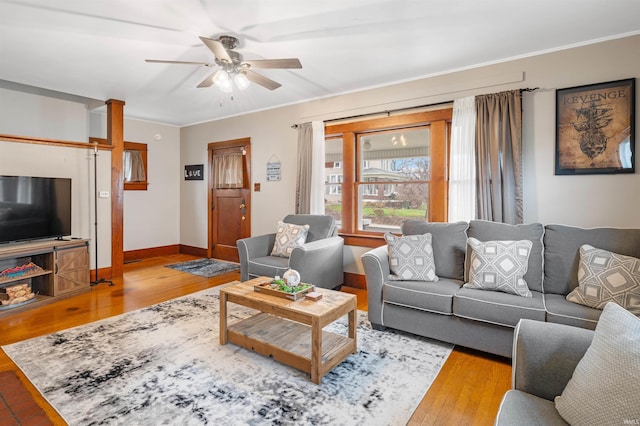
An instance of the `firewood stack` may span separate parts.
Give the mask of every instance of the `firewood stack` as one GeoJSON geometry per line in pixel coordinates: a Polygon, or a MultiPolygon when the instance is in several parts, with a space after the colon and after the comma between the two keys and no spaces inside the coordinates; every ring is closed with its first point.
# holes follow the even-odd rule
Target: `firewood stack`
{"type": "Polygon", "coordinates": [[[3,306],[15,304],[27,301],[34,298],[35,294],[33,293],[29,283],[19,283],[0,288],[0,301],[3,306]]]}

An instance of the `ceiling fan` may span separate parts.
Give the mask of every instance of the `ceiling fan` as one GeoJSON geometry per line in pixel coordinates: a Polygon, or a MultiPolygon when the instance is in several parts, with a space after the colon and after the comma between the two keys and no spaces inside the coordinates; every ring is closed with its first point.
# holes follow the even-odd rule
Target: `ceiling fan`
{"type": "Polygon", "coordinates": [[[270,90],[276,90],[281,84],[253,71],[252,68],[275,69],[298,69],[303,68],[298,58],[244,60],[242,55],[234,50],[239,44],[238,38],[222,34],[218,39],[212,39],[200,36],[200,40],[212,51],[215,57],[215,63],[145,59],[145,61],[151,63],[203,65],[207,67],[213,67],[217,65],[219,69],[203,80],[197,87],[202,88],[216,85],[224,92],[231,92],[233,88],[232,81],[241,90],[245,89],[252,81],[270,90]]]}

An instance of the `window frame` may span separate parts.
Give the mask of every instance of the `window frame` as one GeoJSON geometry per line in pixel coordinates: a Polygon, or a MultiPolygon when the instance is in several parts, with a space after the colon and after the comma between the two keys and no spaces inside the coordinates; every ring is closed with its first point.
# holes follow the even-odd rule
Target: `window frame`
{"type": "Polygon", "coordinates": [[[361,149],[358,135],[373,131],[390,131],[422,126],[429,126],[431,141],[430,145],[431,171],[428,196],[429,200],[428,209],[429,221],[438,222],[447,222],[448,192],[448,158],[451,128],[452,110],[450,106],[440,109],[331,125],[325,125],[325,135],[326,139],[342,138],[343,148],[342,168],[343,172],[342,193],[342,206],[341,210],[342,226],[338,233],[345,239],[345,244],[355,246],[376,247],[384,244],[383,233],[367,231],[358,229],[358,211],[359,207],[358,186],[367,183],[359,181],[361,149]]]}
{"type": "Polygon", "coordinates": [[[143,164],[145,172],[145,180],[138,182],[130,182],[124,181],[124,190],[148,190],[148,171],[147,148],[147,144],[143,143],[134,142],[130,142],[124,141],[123,151],[140,151],[143,164]]]}

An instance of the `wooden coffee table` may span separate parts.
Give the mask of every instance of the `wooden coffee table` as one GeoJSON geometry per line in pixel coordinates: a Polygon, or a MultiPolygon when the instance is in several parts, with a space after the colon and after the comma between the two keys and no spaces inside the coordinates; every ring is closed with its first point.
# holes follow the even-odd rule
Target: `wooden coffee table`
{"type": "Polygon", "coordinates": [[[265,276],[247,281],[227,286],[220,290],[220,345],[230,342],[274,359],[310,374],[312,383],[320,384],[322,377],[350,355],[356,352],[357,304],[355,295],[321,288],[315,289],[324,295],[319,301],[301,300],[295,301],[254,291],[254,285],[271,279],[265,276]],[[227,301],[258,310],[260,313],[232,324],[227,324],[227,301]],[[348,336],[323,331],[323,327],[348,314],[348,336]]]}

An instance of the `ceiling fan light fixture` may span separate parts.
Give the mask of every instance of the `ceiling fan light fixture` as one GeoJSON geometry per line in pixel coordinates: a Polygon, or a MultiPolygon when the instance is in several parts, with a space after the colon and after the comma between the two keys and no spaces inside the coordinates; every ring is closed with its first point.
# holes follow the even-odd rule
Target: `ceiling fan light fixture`
{"type": "Polygon", "coordinates": [[[234,81],[237,87],[241,90],[247,89],[250,84],[249,80],[244,73],[240,72],[241,73],[237,73],[234,77],[234,81]]]}
{"type": "Polygon", "coordinates": [[[229,75],[225,70],[221,69],[220,69],[213,75],[212,80],[215,85],[219,87],[222,87],[223,82],[229,82],[230,84],[230,79],[229,75]]]}
{"type": "Polygon", "coordinates": [[[227,79],[222,81],[218,84],[217,82],[216,84],[220,89],[222,92],[227,93],[231,93],[233,90],[233,86],[232,81],[231,79],[227,79]]]}

